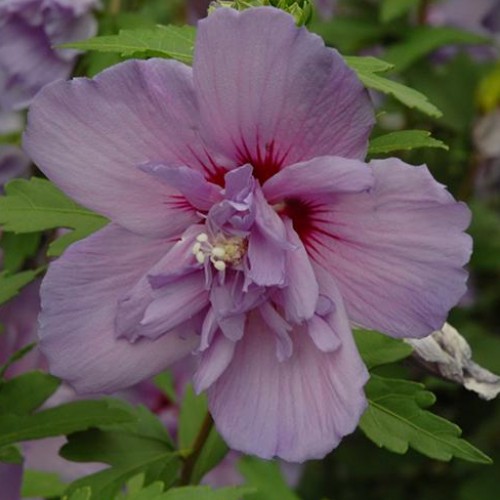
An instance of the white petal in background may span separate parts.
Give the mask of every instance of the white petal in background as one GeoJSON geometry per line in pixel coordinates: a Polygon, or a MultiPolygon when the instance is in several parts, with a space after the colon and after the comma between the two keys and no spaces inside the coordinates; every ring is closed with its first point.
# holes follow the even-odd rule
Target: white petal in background
{"type": "Polygon", "coordinates": [[[446,322],[441,329],[434,332],[429,336],[421,339],[404,339],[414,350],[413,355],[416,360],[430,370],[448,380],[459,383],[467,389],[477,393],[482,399],[493,400],[500,392],[500,377],[496,375],[477,364],[472,359],[472,351],[468,343],[456,329],[446,322]]]}

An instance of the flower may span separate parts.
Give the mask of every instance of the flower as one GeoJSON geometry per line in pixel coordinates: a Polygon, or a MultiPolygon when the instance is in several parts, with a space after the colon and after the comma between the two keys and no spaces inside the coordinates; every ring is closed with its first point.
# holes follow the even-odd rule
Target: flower
{"type": "MultiPolygon", "coordinates": [[[[3,193],[4,184],[16,177],[28,176],[30,168],[30,160],[22,150],[16,146],[7,144],[0,144],[0,194],[3,193]]],[[[0,112],[0,135],[14,134],[20,131],[22,127],[22,118],[16,113],[4,113],[0,112]]]]}
{"type": "Polygon", "coordinates": [[[471,240],[464,232],[471,213],[434,180],[425,166],[413,167],[393,158],[363,163],[374,115],[366,90],[336,51],[325,47],[320,37],[296,26],[292,17],[276,9],[267,7],[245,10],[219,9],[199,24],[193,69],[172,60],[126,61],[93,78],[54,83],[41,91],[30,109],[24,147],[46,175],[76,201],[112,219],[107,227],[70,247],[61,258],[51,264],[42,286],[41,345],[54,374],[70,382],[79,392],[114,391],[146,378],[194,351],[199,363],[194,379],[197,391],[207,390],[209,407],[219,431],[232,448],[267,458],[277,456],[293,463],[323,456],[354,430],[366,404],[363,388],[368,376],[352,339],[350,322],[397,336],[423,337],[439,327],[464,292],[467,274],[462,268],[470,256],[471,240]]]}
{"type": "Polygon", "coordinates": [[[429,14],[429,20],[431,24],[440,25],[449,25],[456,26],[475,33],[484,35],[497,34],[500,30],[500,0],[476,0],[473,5],[469,0],[447,0],[436,5],[432,5],[429,14]]]}
{"type": "Polygon", "coordinates": [[[318,12],[320,16],[323,20],[327,20],[332,18],[334,14],[337,7],[337,0],[315,0],[315,5],[318,12]]]}
{"type": "MultiPolygon", "coordinates": [[[[468,46],[467,51],[472,58],[480,61],[489,60],[496,61],[498,57],[498,46],[500,42],[500,0],[477,0],[473,2],[466,0],[444,0],[446,1],[433,3],[428,8],[428,23],[435,26],[455,26],[459,28],[491,39],[492,44],[474,45],[468,46]]],[[[445,46],[437,52],[437,60],[446,61],[457,53],[457,46],[445,46]]]]}
{"type": "Polygon", "coordinates": [[[0,144],[0,192],[2,192],[4,184],[13,178],[22,176],[29,172],[30,160],[23,152],[21,149],[15,146],[0,144]]]}
{"type": "Polygon", "coordinates": [[[7,110],[25,108],[34,96],[44,85],[58,79],[65,79],[70,75],[78,53],[73,50],[53,48],[57,45],[87,38],[95,34],[97,26],[90,10],[97,5],[97,0],[3,0],[0,4],[0,108],[7,110]]]}
{"type": "Polygon", "coordinates": [[[6,463],[0,462],[0,483],[2,486],[2,494],[4,500],[17,500],[20,498],[20,494],[22,481],[22,466],[15,463],[6,463]]]}

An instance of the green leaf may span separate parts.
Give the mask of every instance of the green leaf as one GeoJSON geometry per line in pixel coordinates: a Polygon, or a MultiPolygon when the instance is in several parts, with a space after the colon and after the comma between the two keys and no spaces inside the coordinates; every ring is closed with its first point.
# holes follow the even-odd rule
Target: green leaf
{"type": "Polygon", "coordinates": [[[363,72],[374,73],[385,72],[390,70],[394,68],[394,65],[390,63],[380,59],[370,56],[344,56],[345,60],[350,67],[357,72],[363,72]]]}
{"type": "Polygon", "coordinates": [[[188,64],[192,62],[196,32],[196,28],[189,26],[177,26],[173,25],[165,26],[158,25],[153,28],[129,29],[120,30],[119,34],[94,37],[83,41],[66,44],[61,47],[83,50],[94,50],[104,52],[116,52],[125,57],[141,57],[157,56],[175,59],[188,64]]]}
{"type": "Polygon", "coordinates": [[[29,180],[15,179],[7,184],[5,190],[6,196],[0,198],[0,222],[5,230],[17,233],[28,233],[50,229],[61,228],[69,228],[75,230],[61,237],[50,245],[48,254],[53,256],[58,255],[71,243],[85,237],[103,227],[108,222],[105,218],[90,211],[78,205],[47,180],[34,177],[29,180]]]}
{"type": "Polygon", "coordinates": [[[388,153],[393,151],[406,150],[410,150],[418,148],[440,148],[448,150],[448,146],[441,141],[432,137],[430,132],[423,130],[403,130],[390,133],[375,138],[370,141],[368,153],[373,155],[374,154],[388,153]]]}
{"type": "MultiPolygon", "coordinates": [[[[205,394],[196,395],[191,385],[187,386],[180,412],[179,421],[179,446],[181,450],[186,450],[192,448],[208,411],[206,398],[205,394]]],[[[214,427],[212,427],[211,431],[197,460],[191,478],[191,483],[196,484],[202,479],[204,475],[222,461],[228,451],[227,446],[214,427]]]]}
{"type": "Polygon", "coordinates": [[[17,295],[23,287],[27,285],[37,277],[41,272],[45,270],[45,266],[34,270],[30,270],[10,275],[6,272],[0,272],[0,305],[6,302],[17,295]]]}
{"type": "Polygon", "coordinates": [[[35,256],[39,248],[41,237],[41,233],[34,233],[16,234],[8,232],[3,232],[0,245],[3,251],[3,269],[10,273],[14,273],[20,270],[25,260],[29,259],[35,256]]]}
{"type": "Polygon", "coordinates": [[[21,493],[22,497],[33,498],[60,497],[63,493],[67,485],[63,483],[57,474],[32,470],[24,470],[22,488],[21,493]]]}
{"type": "Polygon", "coordinates": [[[386,71],[391,68],[391,64],[376,58],[368,58],[350,57],[345,59],[347,63],[356,73],[365,86],[392,96],[410,108],[415,108],[428,115],[438,117],[442,115],[441,111],[429,102],[428,98],[423,94],[398,82],[374,74],[379,72],[386,71]]]}
{"type": "Polygon", "coordinates": [[[382,0],[380,7],[379,16],[382,23],[386,23],[391,21],[407,13],[413,8],[418,6],[421,0],[382,0]]]}
{"type": "Polygon", "coordinates": [[[412,352],[412,347],[400,340],[398,340],[374,331],[355,329],[353,332],[357,347],[366,366],[370,369],[374,367],[399,361],[409,356],[412,352]]]}
{"type": "Polygon", "coordinates": [[[9,446],[0,448],[0,462],[11,464],[22,464],[23,460],[23,457],[18,447],[16,446],[9,446]]]}
{"type": "MultiPolygon", "coordinates": [[[[36,343],[31,343],[23,347],[11,355],[8,359],[5,364],[0,366],[0,379],[4,377],[7,371],[10,367],[12,365],[16,362],[21,359],[30,352],[36,345],[36,343]]],[[[2,333],[0,330],[0,336],[2,333]]]]}
{"type": "Polygon", "coordinates": [[[191,449],[195,441],[207,411],[207,403],[205,394],[196,395],[191,384],[189,384],[186,389],[180,411],[179,420],[178,440],[180,449],[191,449]]]}
{"type": "Polygon", "coordinates": [[[29,415],[0,414],[0,446],[27,440],[38,439],[51,436],[63,435],[93,427],[128,422],[135,417],[121,409],[110,408],[108,401],[75,401],[29,415]]]}
{"type": "Polygon", "coordinates": [[[374,22],[373,16],[362,19],[354,18],[351,16],[335,16],[333,20],[327,23],[322,22],[310,24],[309,28],[322,37],[327,44],[339,49],[341,53],[356,53],[367,46],[378,44],[385,35],[385,27],[378,23],[374,22]]]}
{"type": "Polygon", "coordinates": [[[174,380],[171,371],[165,371],[155,376],[153,380],[156,387],[158,387],[173,404],[175,404],[177,400],[177,396],[174,385],[174,380]]]}
{"type": "Polygon", "coordinates": [[[416,109],[430,116],[439,117],[443,114],[435,105],[431,104],[426,96],[418,91],[395,81],[381,77],[371,72],[358,71],[358,76],[365,86],[392,96],[411,109],[416,109]]]}
{"type": "Polygon", "coordinates": [[[157,500],[161,499],[164,493],[164,484],[161,482],[155,482],[142,489],[132,492],[128,492],[130,493],[122,498],[125,500],[157,500]]]}
{"type": "Polygon", "coordinates": [[[84,488],[76,490],[69,496],[67,495],[63,496],[63,500],[90,500],[92,497],[92,493],[90,488],[88,487],[84,487],[84,488]]]}
{"type": "Polygon", "coordinates": [[[463,31],[452,27],[437,27],[421,26],[411,30],[407,39],[400,43],[392,45],[384,54],[384,59],[394,64],[399,72],[403,71],[423,57],[429,54],[440,47],[455,44],[483,44],[488,42],[488,38],[467,31],[463,31]]]}
{"type": "Polygon", "coordinates": [[[405,75],[409,85],[418,89],[430,98],[432,102],[436,104],[443,113],[438,125],[449,127],[455,137],[458,133],[468,137],[473,126],[474,120],[477,116],[476,102],[473,98],[479,83],[485,72],[487,65],[477,63],[466,54],[462,53],[456,56],[446,64],[440,66],[434,71],[429,71],[429,66],[426,61],[422,61],[409,69],[405,75]],[[450,82],[457,82],[451,85],[450,82]]]}
{"type": "Polygon", "coordinates": [[[281,472],[278,462],[274,461],[266,461],[251,457],[243,457],[238,464],[238,468],[246,480],[246,484],[253,487],[258,491],[254,494],[248,495],[248,500],[299,500],[299,498],[290,488],[285,481],[281,472]]]}
{"type": "Polygon", "coordinates": [[[217,489],[213,489],[208,486],[187,486],[189,487],[175,488],[168,491],[161,496],[155,498],[154,500],[235,500],[239,500],[242,498],[252,498],[247,495],[253,491],[253,489],[245,487],[229,487],[217,489]]]}
{"type": "Polygon", "coordinates": [[[56,391],[60,384],[59,380],[51,375],[37,371],[23,374],[0,384],[0,415],[10,413],[10,414],[21,415],[31,413],[39,407],[56,391]]]}
{"type": "Polygon", "coordinates": [[[423,409],[434,403],[435,397],[420,384],[403,380],[387,379],[373,375],[365,388],[369,405],[360,422],[360,427],[367,437],[380,447],[384,447],[393,452],[404,454],[410,447],[431,458],[439,460],[448,461],[454,456],[472,462],[487,464],[491,463],[491,459],[466,441],[460,438],[461,431],[459,427],[448,421],[423,409]]]}
{"type": "Polygon", "coordinates": [[[18,132],[14,132],[6,134],[1,134],[0,137],[0,144],[4,144],[20,146],[22,141],[22,135],[20,131],[16,131],[18,132]]]}
{"type": "Polygon", "coordinates": [[[139,474],[144,473],[144,481],[147,485],[158,480],[170,487],[176,479],[180,461],[161,422],[144,408],[139,408],[136,414],[138,418],[136,422],[101,430],[93,429],[68,436],[68,444],[62,448],[60,454],[66,459],[81,462],[102,462],[111,466],[107,469],[80,479],[70,485],[68,492],[72,492],[79,488],[86,486],[92,489],[92,499],[113,498],[126,482],[139,474]]]}

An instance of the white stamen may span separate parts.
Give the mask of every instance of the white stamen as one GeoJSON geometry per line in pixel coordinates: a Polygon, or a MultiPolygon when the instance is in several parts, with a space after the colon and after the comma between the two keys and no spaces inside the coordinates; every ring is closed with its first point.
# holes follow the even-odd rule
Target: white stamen
{"type": "Polygon", "coordinates": [[[196,260],[197,260],[199,264],[203,264],[205,261],[206,256],[202,251],[198,251],[195,256],[196,256],[196,260]]]}
{"type": "Polygon", "coordinates": [[[208,257],[216,270],[222,272],[226,270],[229,264],[230,266],[238,265],[243,257],[246,250],[246,242],[243,238],[235,237],[225,237],[223,234],[217,235],[212,242],[207,233],[201,233],[195,238],[195,242],[191,250],[196,259],[199,264],[204,264],[208,257]]]}
{"type": "Polygon", "coordinates": [[[212,262],[216,270],[220,271],[224,271],[226,268],[226,264],[224,261],[218,260],[216,261],[212,260],[212,262]]]}
{"type": "Polygon", "coordinates": [[[226,253],[225,249],[219,246],[217,246],[213,248],[211,254],[215,257],[221,259],[226,255],[226,253]]]}

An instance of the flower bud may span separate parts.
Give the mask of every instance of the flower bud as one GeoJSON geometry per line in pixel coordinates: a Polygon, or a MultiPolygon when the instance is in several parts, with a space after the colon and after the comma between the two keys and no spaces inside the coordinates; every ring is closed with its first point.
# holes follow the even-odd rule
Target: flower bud
{"type": "Polygon", "coordinates": [[[313,11],[312,0],[218,0],[212,2],[208,11],[210,15],[216,8],[227,7],[238,10],[242,10],[253,7],[270,6],[280,9],[292,15],[295,19],[298,26],[305,25],[311,20],[313,11]]]}

